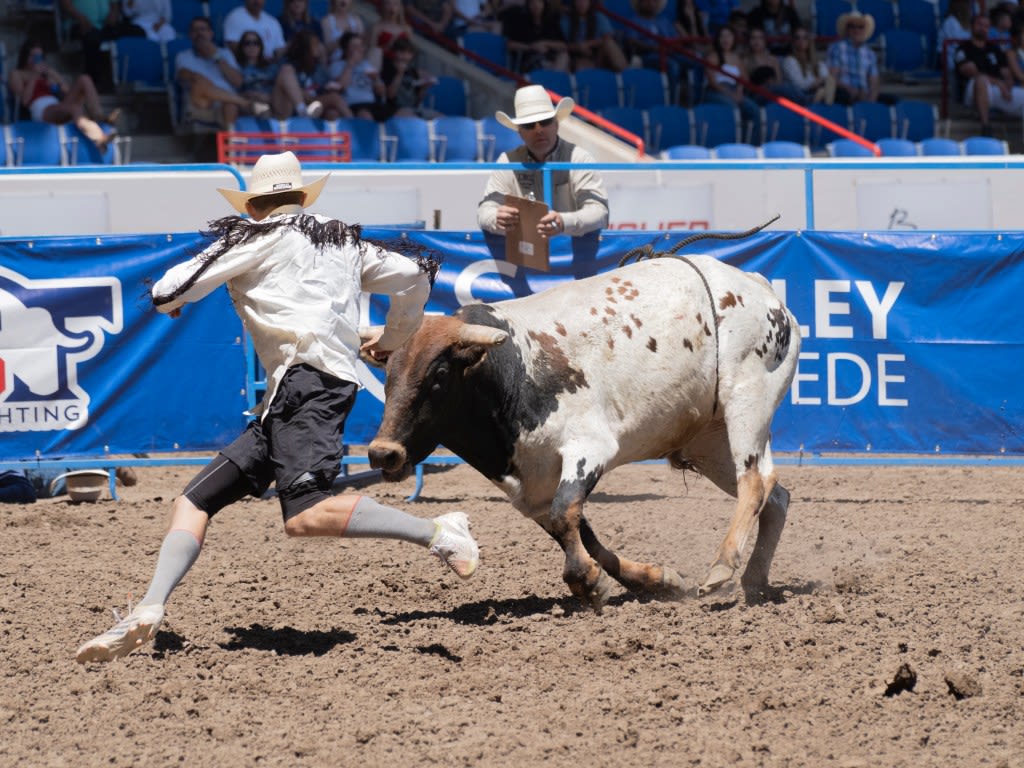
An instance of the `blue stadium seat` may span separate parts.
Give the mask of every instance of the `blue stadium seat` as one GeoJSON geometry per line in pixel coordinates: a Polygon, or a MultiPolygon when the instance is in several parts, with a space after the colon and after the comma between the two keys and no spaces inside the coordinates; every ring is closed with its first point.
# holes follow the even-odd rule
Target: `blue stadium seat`
{"type": "Polygon", "coordinates": [[[576,98],[576,88],[574,78],[570,73],[559,70],[543,68],[532,70],[524,75],[532,83],[541,85],[561,97],[569,97],[576,98]]]}
{"type": "Polygon", "coordinates": [[[431,123],[432,137],[434,142],[433,157],[437,162],[476,162],[482,158],[481,144],[477,120],[463,116],[445,116],[434,119],[431,123]]]}
{"type": "Polygon", "coordinates": [[[938,111],[935,105],[929,102],[913,100],[900,100],[894,107],[896,122],[897,136],[916,142],[938,135],[938,111]]]}
{"type": "Polygon", "coordinates": [[[647,109],[653,106],[671,104],[669,81],[665,73],[653,69],[632,67],[624,70],[620,73],[622,88],[623,104],[628,107],[647,109]]]}
{"type": "Polygon", "coordinates": [[[628,107],[609,107],[600,112],[601,117],[636,135],[647,144],[647,135],[646,114],[641,108],[628,107]]]}
{"type": "Polygon", "coordinates": [[[458,116],[468,116],[468,84],[464,79],[446,75],[437,76],[437,82],[428,89],[424,101],[425,107],[445,115],[458,116]]]}
{"type": "Polygon", "coordinates": [[[670,147],[662,151],[662,158],[668,160],[707,160],[711,159],[711,150],[707,147],[700,145],[679,145],[670,147]]]}
{"type": "Polygon", "coordinates": [[[575,75],[577,102],[580,106],[595,112],[611,107],[622,105],[621,92],[621,82],[617,73],[609,69],[599,68],[590,68],[577,71],[575,75]]]}
{"type": "Polygon", "coordinates": [[[898,8],[897,21],[900,29],[915,32],[925,36],[928,55],[926,66],[933,69],[935,65],[934,59],[936,48],[937,33],[940,23],[940,18],[936,4],[930,0],[898,0],[898,8]]]}
{"type": "Polygon", "coordinates": [[[710,148],[720,144],[740,142],[740,115],[738,109],[723,104],[713,103],[703,103],[696,105],[693,109],[694,126],[697,139],[696,143],[710,148]]]}
{"type": "Polygon", "coordinates": [[[859,12],[873,16],[875,23],[875,32],[868,42],[873,45],[885,32],[896,27],[896,6],[893,0],[856,0],[856,7],[859,12]]]}
{"type": "Polygon", "coordinates": [[[807,145],[809,132],[808,121],[802,115],[777,103],[768,103],[763,109],[761,122],[764,131],[763,142],[785,141],[803,145],[807,145]]]}
{"type": "Polygon", "coordinates": [[[485,162],[495,162],[501,154],[523,144],[518,132],[510,129],[501,124],[492,116],[486,116],[480,119],[480,132],[485,162]]]}
{"type": "Polygon", "coordinates": [[[959,142],[952,139],[940,137],[931,137],[923,139],[919,143],[920,149],[922,156],[958,156],[962,154],[962,148],[959,142]]]}
{"type": "Polygon", "coordinates": [[[304,162],[337,162],[339,157],[338,141],[334,138],[332,128],[324,120],[307,116],[293,116],[281,122],[281,150],[291,150],[304,162]]]}
{"type": "Polygon", "coordinates": [[[893,73],[900,73],[906,78],[923,77],[929,73],[929,54],[925,36],[915,31],[896,28],[888,30],[882,38],[882,48],[881,67],[883,71],[893,73]]]}
{"type": "Polygon", "coordinates": [[[430,127],[427,121],[417,117],[393,117],[384,123],[385,156],[389,162],[429,162],[433,160],[433,148],[430,136],[430,127]]]}
{"type": "Polygon", "coordinates": [[[854,6],[846,0],[814,0],[812,7],[812,14],[815,32],[818,37],[834,38],[837,33],[837,22],[840,16],[853,10],[854,6]]]}
{"type": "Polygon", "coordinates": [[[473,55],[465,57],[468,61],[497,76],[502,76],[501,72],[487,65],[487,61],[505,70],[509,69],[508,53],[506,40],[503,35],[482,31],[469,31],[459,38],[458,46],[473,55]]]}
{"type": "Polygon", "coordinates": [[[713,157],[717,159],[758,159],[760,156],[757,147],[751,144],[743,143],[724,143],[713,148],[713,157]]]}
{"type": "Polygon", "coordinates": [[[971,136],[962,141],[963,154],[975,156],[999,156],[1009,154],[1008,145],[1006,141],[994,137],[982,136],[971,136]]]}
{"type": "Polygon", "coordinates": [[[167,78],[163,48],[161,44],[144,37],[123,37],[112,42],[111,49],[111,56],[114,84],[119,85],[130,84],[135,92],[163,92],[166,86],[167,78]]]}
{"type": "Polygon", "coordinates": [[[788,141],[781,140],[765,142],[761,147],[762,154],[765,159],[802,159],[810,156],[810,152],[809,147],[805,144],[788,141]]]}
{"type": "MultiPolygon", "coordinates": [[[[124,161],[121,155],[121,139],[116,139],[107,144],[102,154],[96,144],[87,138],[74,123],[70,123],[65,126],[67,144],[66,148],[69,165],[109,165],[120,164],[124,161]]],[[[104,133],[109,135],[114,129],[112,125],[101,124],[104,133]]]]}
{"type": "MultiPolygon", "coordinates": [[[[808,107],[811,112],[824,118],[847,130],[851,130],[850,108],[839,104],[828,105],[824,104],[815,104],[808,107]]],[[[818,123],[810,123],[810,146],[816,149],[825,147],[827,143],[843,137],[840,134],[818,123]]]]}
{"type": "Polygon", "coordinates": [[[672,105],[650,107],[647,111],[650,152],[656,152],[671,146],[693,144],[697,143],[692,110],[684,107],[672,105]]]}
{"type": "Polygon", "coordinates": [[[350,153],[352,162],[381,162],[383,149],[381,135],[382,129],[381,125],[372,119],[362,118],[351,118],[337,121],[334,130],[348,132],[350,136],[350,153]]]}
{"type": "Polygon", "coordinates": [[[882,157],[913,157],[918,155],[918,146],[914,141],[902,138],[882,138],[876,142],[882,153],[882,157]]]}
{"type": "Polygon", "coordinates": [[[853,158],[864,157],[871,158],[875,157],[874,153],[866,147],[852,140],[840,138],[828,143],[826,148],[830,157],[845,158],[853,158]]]}
{"type": "Polygon", "coordinates": [[[852,107],[853,131],[859,135],[872,141],[896,136],[893,110],[890,105],[877,102],[857,102],[852,107]]]}
{"type": "Polygon", "coordinates": [[[68,164],[65,146],[65,134],[62,126],[26,120],[21,120],[4,126],[5,144],[7,155],[7,165],[16,166],[60,166],[68,164]]]}

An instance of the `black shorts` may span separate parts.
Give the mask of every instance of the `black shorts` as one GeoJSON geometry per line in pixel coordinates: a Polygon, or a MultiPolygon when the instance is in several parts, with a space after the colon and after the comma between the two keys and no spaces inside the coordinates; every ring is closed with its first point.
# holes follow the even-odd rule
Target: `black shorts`
{"type": "Polygon", "coordinates": [[[246,430],[193,479],[183,494],[211,517],[222,508],[248,495],[261,496],[274,481],[286,521],[330,495],[332,485],[340,470],[344,424],[355,400],[357,386],[304,364],[288,368],[268,411],[261,420],[252,421],[246,430]]]}

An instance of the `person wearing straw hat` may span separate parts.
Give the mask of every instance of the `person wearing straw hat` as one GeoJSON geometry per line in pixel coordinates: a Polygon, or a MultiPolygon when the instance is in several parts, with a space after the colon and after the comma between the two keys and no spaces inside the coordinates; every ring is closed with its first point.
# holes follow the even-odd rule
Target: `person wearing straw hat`
{"type": "Polygon", "coordinates": [[[875,19],[870,15],[855,10],[840,15],[837,21],[837,34],[840,39],[830,45],[826,55],[826,62],[836,82],[835,103],[849,105],[857,102],[878,100],[880,83],[879,69],[876,54],[867,44],[875,31],[875,19]]]}
{"type": "Polygon", "coordinates": [[[249,495],[260,497],[274,481],[287,535],[392,538],[424,546],[461,577],[469,578],[478,566],[479,551],[461,511],[426,520],[355,494],[331,495],[340,467],[344,423],[357,391],[356,357],[361,353],[383,361],[418,328],[439,261],[421,247],[399,242],[394,245],[362,237],[359,227],[305,211],[319,196],[329,176],[305,183],[297,156],[289,152],[261,156],[254,166],[248,191],[219,189],[235,210],[249,217],[227,216],[209,224],[214,241],[200,253],[169,270],[150,290],[155,309],[176,317],[187,303],[200,300],[224,283],[267,374],[267,391],[254,419],[242,434],[202,469],[173,503],[170,527],[160,550],[150,587],[137,606],[107,631],[79,647],[76,657],[80,663],[110,661],[152,641],[163,619],[166,600],[197,559],[211,518],[221,509],[249,495]],[[385,324],[361,344],[358,327],[360,294],[364,291],[389,295],[390,305],[385,324]]]}
{"type": "MultiPolygon", "coordinates": [[[[584,165],[596,162],[588,151],[559,137],[559,123],[570,115],[575,105],[571,98],[562,98],[556,106],[543,86],[529,85],[518,89],[515,95],[515,113],[513,117],[500,110],[496,114],[497,122],[517,132],[524,143],[500,155],[496,162],[540,164],[547,162],[572,163],[580,166],[572,169],[551,171],[552,207],[538,222],[538,234],[547,237],[563,234],[578,236],[605,228],[609,220],[608,198],[600,174],[584,165]]],[[[490,176],[477,212],[478,224],[482,230],[501,235],[518,227],[519,209],[504,203],[506,195],[546,200],[542,172],[537,168],[496,169],[490,176]]]]}

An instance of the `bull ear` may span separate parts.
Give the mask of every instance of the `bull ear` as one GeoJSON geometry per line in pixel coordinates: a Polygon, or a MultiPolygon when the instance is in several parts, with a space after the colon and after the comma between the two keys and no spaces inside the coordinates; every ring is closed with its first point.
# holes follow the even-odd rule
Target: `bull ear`
{"type": "Polygon", "coordinates": [[[488,326],[465,324],[460,329],[458,342],[460,346],[481,345],[488,347],[500,345],[506,341],[509,335],[505,332],[488,326]]]}

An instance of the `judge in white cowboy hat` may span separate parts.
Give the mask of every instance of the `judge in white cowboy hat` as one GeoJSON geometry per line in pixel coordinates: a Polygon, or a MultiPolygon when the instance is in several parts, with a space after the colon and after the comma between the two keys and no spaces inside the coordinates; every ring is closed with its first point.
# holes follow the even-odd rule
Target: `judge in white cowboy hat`
{"type": "MultiPolygon", "coordinates": [[[[418,328],[438,263],[413,247],[362,238],[360,228],[303,210],[318,197],[327,177],[305,184],[298,158],[287,152],[263,156],[255,163],[248,191],[221,190],[235,209],[251,217],[228,216],[211,223],[208,234],[216,239],[201,253],[169,270],[152,288],[152,301],[159,311],[173,314],[186,303],[199,301],[225,282],[266,374],[267,388],[256,420],[204,467],[173,502],[171,524],[161,546],[149,590],[127,617],[80,647],[75,658],[81,663],[108,661],[125,655],[153,640],[164,616],[164,604],[198,558],[212,516],[248,495],[260,498],[273,482],[287,535],[396,539],[425,547],[461,577],[468,578],[478,566],[479,552],[463,512],[452,512],[433,519],[417,517],[364,496],[348,493],[334,494],[333,483],[339,473],[344,424],[358,389],[357,361],[360,351],[383,360],[418,328]],[[384,327],[367,333],[368,341],[360,344],[360,296],[366,291],[391,297],[384,327]]],[[[196,354],[196,367],[220,364],[196,354]]]]}
{"type": "Polygon", "coordinates": [[[862,101],[877,101],[879,92],[880,78],[877,56],[866,43],[874,33],[875,22],[872,16],[858,11],[851,11],[840,15],[837,21],[837,33],[840,39],[829,46],[826,56],[827,65],[837,84],[835,102],[848,105],[862,101]]]}
{"type": "MultiPolygon", "coordinates": [[[[559,124],[570,116],[575,105],[571,98],[561,98],[556,106],[542,85],[529,85],[516,90],[514,115],[496,111],[496,120],[504,126],[517,132],[523,144],[501,154],[495,162],[516,164],[577,163],[576,169],[551,171],[552,192],[550,210],[537,222],[538,233],[545,237],[567,234],[577,236],[602,229],[607,225],[609,216],[607,195],[600,173],[585,166],[596,162],[588,151],[559,137],[559,124]]],[[[485,231],[503,234],[519,225],[519,209],[504,202],[507,195],[546,201],[542,172],[538,169],[520,167],[495,170],[490,176],[477,212],[478,225],[485,231]]]]}

